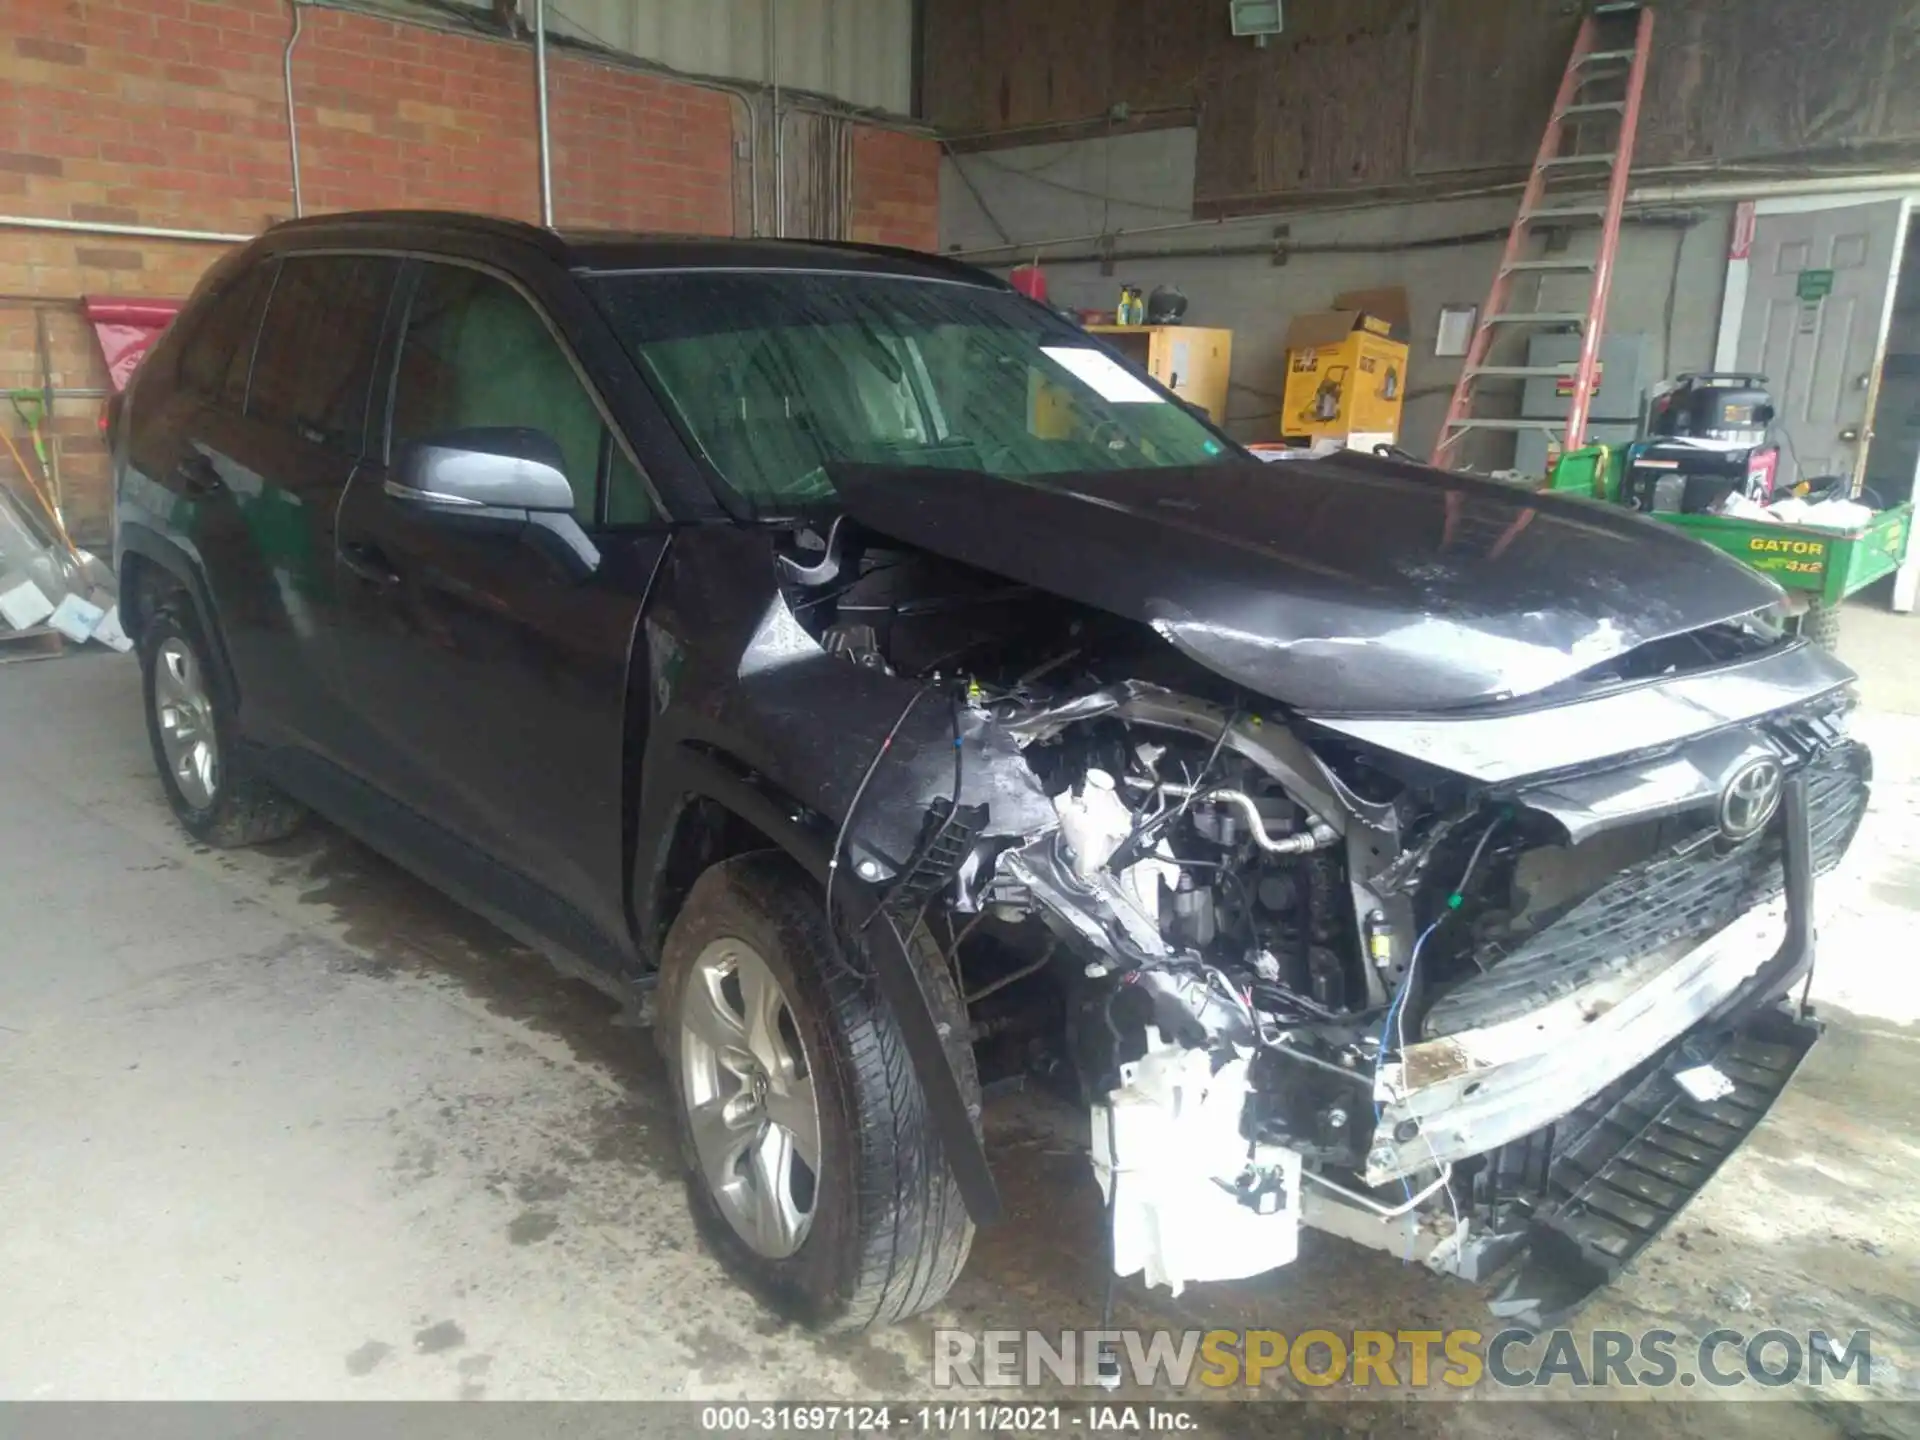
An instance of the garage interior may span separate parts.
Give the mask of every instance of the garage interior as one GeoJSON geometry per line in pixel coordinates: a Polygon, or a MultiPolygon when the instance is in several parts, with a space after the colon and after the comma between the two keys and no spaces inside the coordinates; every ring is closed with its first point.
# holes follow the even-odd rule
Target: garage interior
{"type": "MultiPolygon", "coordinates": [[[[1784,1436],[1900,1434],[1913,1417],[1872,1402],[1920,1398],[1920,984],[1909,963],[1920,890],[1920,551],[1907,543],[1920,481],[1919,5],[1910,0],[1674,0],[1656,5],[1617,231],[1603,219],[1538,232],[1541,256],[1605,254],[1604,326],[1587,370],[1577,325],[1543,323],[1470,358],[1588,7],[1507,0],[509,0],[0,0],[0,431],[0,593],[25,584],[47,602],[0,621],[0,928],[9,936],[0,970],[0,1253],[13,1303],[0,1308],[0,1399],[717,1399],[923,1395],[933,1330],[1097,1326],[1105,1274],[1099,1190],[1058,1116],[1018,1085],[995,1091],[985,1121],[1011,1218],[981,1235],[960,1285],[934,1314],[851,1340],[809,1336],[733,1287],[687,1217],[661,1067],[645,1037],[599,995],[326,825],[252,852],[198,847],[171,822],[145,748],[137,666],[115,641],[106,407],[153,336],[217,258],[282,219],[364,208],[462,209],[570,229],[847,240],[942,253],[1009,277],[1137,359],[1245,445],[1393,447],[1424,460],[1463,413],[1493,418],[1449,458],[1522,484],[1544,485],[1566,449],[1569,397],[1591,376],[1586,432],[1629,476],[1664,384],[1687,374],[1765,375],[1778,486],[1838,476],[1829,494],[1873,511],[1876,540],[1833,544],[1813,590],[1861,684],[1856,731],[1875,751],[1872,809],[1843,870],[1820,886],[1820,962],[1810,996],[1828,1031],[1769,1118],[1671,1228],[1577,1318],[1576,1329],[1871,1329],[1872,1383],[1745,1409],[1743,1429],[1784,1436]],[[1397,351],[1385,419],[1316,413],[1293,398],[1295,357],[1373,316],[1397,351]],[[1526,381],[1458,408],[1463,364],[1536,369],[1526,381]]],[[[1483,1294],[1386,1253],[1309,1232],[1297,1264],[1257,1279],[1166,1292],[1123,1283],[1115,1323],[1151,1329],[1488,1327],[1483,1294]]],[[[1579,1413],[1355,1405],[1327,1411],[1328,1434],[1589,1434],[1579,1413]]],[[[1534,311],[1585,311],[1593,268],[1542,280],[1534,311]]],[[[1679,1403],[1651,1406],[1639,1434],[1707,1434],[1679,1403]]],[[[1276,1397],[1369,1399],[1280,1381],[1276,1397]]]]}

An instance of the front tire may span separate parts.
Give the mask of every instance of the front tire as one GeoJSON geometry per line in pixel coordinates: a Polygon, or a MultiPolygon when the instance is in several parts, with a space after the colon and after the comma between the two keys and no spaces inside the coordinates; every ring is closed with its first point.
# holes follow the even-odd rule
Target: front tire
{"type": "MultiPolygon", "coordinates": [[[[739,1278],[781,1310],[818,1329],[852,1331],[902,1320],[937,1303],[954,1283],[969,1252],[974,1230],[943,1154],[897,1025],[872,983],[833,967],[821,898],[803,873],[777,853],[755,853],[722,862],[697,880],[663,947],[654,1030],[672,1081],[691,1204],[709,1242],[739,1278]]],[[[938,949],[922,926],[909,946],[970,1104],[980,1099],[964,1013],[938,949]]]]}
{"type": "Polygon", "coordinates": [[[143,701],[151,746],[168,803],[184,828],[198,841],[221,848],[247,846],[285,837],[296,829],[306,814],[302,807],[250,771],[236,744],[237,732],[228,688],[222,684],[197,620],[182,602],[159,608],[142,631],[139,649],[143,677],[143,701]]]}

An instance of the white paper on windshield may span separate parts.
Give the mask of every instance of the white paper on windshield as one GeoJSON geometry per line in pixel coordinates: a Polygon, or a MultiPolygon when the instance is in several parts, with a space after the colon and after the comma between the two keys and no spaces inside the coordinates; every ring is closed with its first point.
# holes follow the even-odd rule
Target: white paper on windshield
{"type": "Polygon", "coordinates": [[[1163,398],[1107,355],[1094,349],[1062,346],[1042,346],[1043,353],[1088,385],[1102,398],[1113,403],[1163,403],[1163,398]]]}

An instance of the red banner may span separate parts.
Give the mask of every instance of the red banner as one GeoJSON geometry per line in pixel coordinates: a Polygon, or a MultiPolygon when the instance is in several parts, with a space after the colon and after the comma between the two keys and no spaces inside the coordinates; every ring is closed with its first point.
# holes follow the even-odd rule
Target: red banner
{"type": "Polygon", "coordinates": [[[179,302],[167,301],[82,297],[85,317],[95,330],[107,365],[111,390],[117,394],[122,392],[141,360],[180,309],[179,302]]]}

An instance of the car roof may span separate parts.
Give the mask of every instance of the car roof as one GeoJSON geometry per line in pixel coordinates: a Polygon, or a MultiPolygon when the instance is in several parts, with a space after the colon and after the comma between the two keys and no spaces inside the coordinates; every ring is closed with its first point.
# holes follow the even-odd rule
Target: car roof
{"type": "Polygon", "coordinates": [[[443,231],[449,239],[493,240],[536,249],[566,268],[591,273],[676,270],[815,271],[848,272],[971,284],[994,289],[1007,289],[1002,279],[957,260],[900,247],[839,241],[731,237],[586,230],[550,230],[516,220],[457,211],[383,210],[339,213],[288,221],[271,228],[263,238],[294,237],[319,243],[371,243],[403,230],[415,242],[423,232],[443,231]]]}

